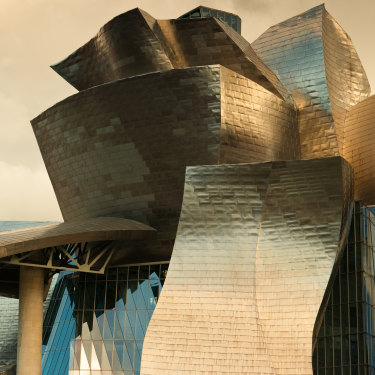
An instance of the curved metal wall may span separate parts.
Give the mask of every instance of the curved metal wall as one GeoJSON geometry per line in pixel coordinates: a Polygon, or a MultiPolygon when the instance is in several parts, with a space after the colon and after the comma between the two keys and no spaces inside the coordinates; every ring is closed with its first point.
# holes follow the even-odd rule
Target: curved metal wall
{"type": "Polygon", "coordinates": [[[173,65],[165,53],[161,44],[146,22],[145,17],[149,19],[149,23],[156,22],[149,14],[137,8],[118,16],[101,28],[97,35],[79,49],[62,61],[52,66],[53,69],[75,88],[82,90],[111,81],[150,72],[172,69],[173,65]]]}
{"type": "Polygon", "coordinates": [[[59,103],[32,121],[33,127],[64,218],[68,221],[98,216],[116,216],[130,218],[156,227],[163,250],[154,248],[153,252],[168,259],[174,242],[182,199],[186,165],[212,164],[277,159],[296,159],[299,155],[295,113],[293,107],[257,84],[221,66],[206,66],[155,73],[117,81],[81,92],[59,103]],[[273,134],[284,134],[281,139],[275,140],[273,134]],[[283,140],[288,140],[288,148],[283,144],[283,140]]]}
{"type": "Polygon", "coordinates": [[[350,38],[329,13],[324,10],[322,28],[322,36],[327,86],[334,120],[340,155],[343,156],[343,150],[346,139],[344,136],[344,126],[346,110],[368,97],[371,91],[367,77],[356,51],[350,38]]]}
{"type": "Polygon", "coordinates": [[[220,144],[220,164],[277,160],[293,160],[300,159],[300,151],[296,112],[293,106],[282,100],[254,82],[227,69],[221,68],[221,121],[220,144]]]}
{"type": "Polygon", "coordinates": [[[289,95],[276,76],[258,57],[248,42],[225,23],[213,18],[198,19],[156,20],[144,11],[137,8],[121,15],[108,22],[93,39],[62,61],[52,66],[54,70],[75,87],[80,90],[121,78],[125,78],[139,74],[171,69],[214,64],[221,64],[251,79],[281,98],[289,99],[289,95]]]}
{"type": "Polygon", "coordinates": [[[351,201],[351,167],[341,158],[326,158],[313,160],[251,164],[191,167],[187,169],[184,198],[177,236],[165,285],[146,335],[143,352],[141,375],[186,373],[203,374],[212,373],[231,374],[236,373],[257,374],[311,374],[312,335],[315,321],[337,253],[344,239],[342,235],[351,201]]]}
{"type": "Polygon", "coordinates": [[[101,216],[123,217],[154,225],[158,232],[159,246],[151,246],[153,253],[165,259],[169,258],[175,235],[180,211],[186,165],[209,164],[217,163],[219,148],[220,116],[220,67],[214,66],[155,73],[117,81],[81,92],[57,104],[32,121],[34,131],[36,136],[65,221],[101,216]]]}
{"type": "Polygon", "coordinates": [[[373,95],[351,108],[347,113],[345,121],[344,146],[343,155],[353,167],[355,179],[355,199],[360,200],[367,205],[374,205],[375,203],[375,112],[375,95],[373,95]]]}
{"type": "Polygon", "coordinates": [[[366,75],[349,37],[327,12],[322,4],[304,13],[271,27],[251,45],[260,57],[278,76],[281,82],[293,96],[299,110],[299,127],[302,158],[309,158],[342,155],[343,129],[343,118],[345,109],[359,102],[369,95],[370,89],[366,75]]]}

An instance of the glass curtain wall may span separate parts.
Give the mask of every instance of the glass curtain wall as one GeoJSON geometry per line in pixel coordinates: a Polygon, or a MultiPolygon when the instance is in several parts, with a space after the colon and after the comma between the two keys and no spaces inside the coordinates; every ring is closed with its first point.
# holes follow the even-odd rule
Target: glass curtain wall
{"type": "Polygon", "coordinates": [[[144,338],[148,324],[154,310],[166,276],[168,264],[156,264],[132,266],[108,269],[104,275],[100,275],[80,273],[63,273],[56,286],[44,324],[42,375],[48,375],[98,374],[105,375],[138,375],[140,371],[140,363],[144,338]]]}
{"type": "Polygon", "coordinates": [[[313,357],[313,367],[315,375],[327,374],[360,375],[375,375],[375,331],[374,327],[375,315],[375,252],[374,248],[375,242],[375,207],[360,207],[360,203],[356,203],[348,241],[341,260],[338,273],[330,293],[323,321],[317,339],[313,357]]]}

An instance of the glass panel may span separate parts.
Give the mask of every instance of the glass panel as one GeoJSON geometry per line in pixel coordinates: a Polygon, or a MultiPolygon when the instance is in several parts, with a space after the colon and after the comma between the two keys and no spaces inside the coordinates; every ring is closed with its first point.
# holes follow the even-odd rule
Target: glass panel
{"type": "Polygon", "coordinates": [[[325,356],[326,366],[333,366],[333,342],[332,337],[326,337],[326,341],[325,356]]]}
{"type": "Polygon", "coordinates": [[[139,280],[144,280],[149,278],[149,266],[140,266],[139,269],[139,280]]]}
{"type": "Polygon", "coordinates": [[[54,303],[50,304],[51,308],[47,311],[43,339],[43,375],[56,374],[66,375],[70,371],[76,371],[107,374],[139,374],[142,349],[144,337],[151,316],[156,305],[161,288],[159,277],[160,272],[165,278],[168,265],[157,264],[149,266],[122,267],[118,269],[109,269],[105,275],[92,276],[69,274],[62,276],[55,294],[54,303]],[[127,281],[127,274],[131,274],[131,280],[127,281]]]}
{"type": "Polygon", "coordinates": [[[317,346],[318,352],[318,367],[324,367],[325,363],[325,356],[324,341],[322,340],[320,340],[317,346]]]}
{"type": "Polygon", "coordinates": [[[109,281],[107,282],[106,293],[106,304],[105,308],[107,309],[111,309],[115,307],[116,299],[116,281],[109,281]]]}
{"type": "Polygon", "coordinates": [[[117,280],[117,268],[111,268],[109,269],[108,269],[106,273],[107,277],[107,280],[117,280]]]}
{"type": "Polygon", "coordinates": [[[136,309],[137,301],[137,294],[138,284],[137,280],[129,280],[128,285],[127,296],[126,305],[126,309],[129,310],[131,309],[134,310],[136,309]]]}
{"type": "MultiPolygon", "coordinates": [[[[98,281],[96,285],[95,307],[95,310],[104,310],[105,298],[105,290],[106,286],[105,281],[98,281]]],[[[92,305],[92,301],[91,299],[91,303],[92,305]]]]}
{"type": "Polygon", "coordinates": [[[93,309],[92,302],[94,300],[95,292],[95,282],[93,281],[88,281],[90,282],[86,282],[85,291],[85,304],[84,308],[87,310],[88,309],[93,309]]]}
{"type": "Polygon", "coordinates": [[[140,285],[139,283],[138,289],[137,308],[138,309],[145,309],[147,308],[148,296],[149,281],[147,280],[143,281],[142,280],[140,285]]]}
{"type": "Polygon", "coordinates": [[[341,337],[339,336],[335,336],[333,337],[334,349],[334,365],[337,366],[341,366],[341,337]]]}

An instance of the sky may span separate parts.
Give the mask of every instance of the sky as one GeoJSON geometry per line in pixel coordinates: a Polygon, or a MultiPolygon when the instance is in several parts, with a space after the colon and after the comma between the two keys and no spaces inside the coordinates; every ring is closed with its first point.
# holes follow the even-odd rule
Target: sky
{"type": "MultiPolygon", "coordinates": [[[[134,8],[139,7],[158,19],[166,19],[175,18],[199,5],[203,5],[238,14],[242,20],[242,34],[250,43],[269,27],[320,4],[320,0],[204,0],[198,1],[148,0],[0,0],[0,220],[63,220],[29,121],[54,104],[77,91],[53,71],[49,66],[63,59],[94,36],[101,26],[117,15],[134,8]]],[[[373,27],[375,8],[375,0],[327,0],[325,4],[328,11],[351,37],[368,76],[373,93],[375,89],[375,52],[373,37],[373,27]]]]}

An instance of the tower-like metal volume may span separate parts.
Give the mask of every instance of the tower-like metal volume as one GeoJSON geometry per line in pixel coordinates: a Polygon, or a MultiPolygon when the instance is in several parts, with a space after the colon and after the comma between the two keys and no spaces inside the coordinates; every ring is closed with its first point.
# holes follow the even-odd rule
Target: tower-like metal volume
{"type": "MultiPolygon", "coordinates": [[[[374,154],[375,104],[365,72],[349,37],[322,5],[270,28],[251,45],[240,34],[240,17],[200,6],[176,20],[157,20],[138,8],[110,20],[94,38],[52,68],[80,91],[32,119],[32,126],[63,215],[64,223],[0,233],[0,293],[22,298],[19,348],[31,346],[25,313],[28,274],[42,275],[40,290],[52,273],[62,270],[96,273],[97,286],[89,277],[80,279],[87,288],[74,313],[80,325],[72,338],[70,375],[85,373],[152,375],[264,374],[281,375],[311,375],[314,368],[336,372],[349,365],[330,355],[356,334],[335,331],[338,308],[342,328],[349,325],[341,311],[358,311],[345,298],[345,284],[352,298],[361,277],[351,287],[342,266],[347,258],[372,231],[358,229],[360,205],[375,205],[375,159],[374,154]],[[106,285],[101,277],[107,267],[126,265],[126,272],[107,272],[106,285]],[[152,309],[148,310],[148,297],[133,297],[142,288],[151,298],[152,309]],[[333,299],[337,278],[342,304],[333,299]],[[13,276],[13,290],[3,286],[13,276]],[[159,294],[159,278],[165,283],[157,305],[159,294]],[[14,278],[20,273],[19,294],[14,278]],[[170,261],[168,274],[160,270],[170,261]],[[161,273],[150,272],[157,263],[161,273]],[[90,287],[99,292],[90,297],[90,287]],[[142,352],[142,365],[136,354],[142,352]],[[319,354],[322,340],[325,352],[319,354]],[[348,310],[336,306],[349,305],[348,310]]],[[[366,287],[366,299],[375,287],[373,278],[364,276],[366,287]]],[[[366,224],[374,217],[365,208],[366,224]]],[[[363,263],[356,254],[355,268],[363,263]]]]}

